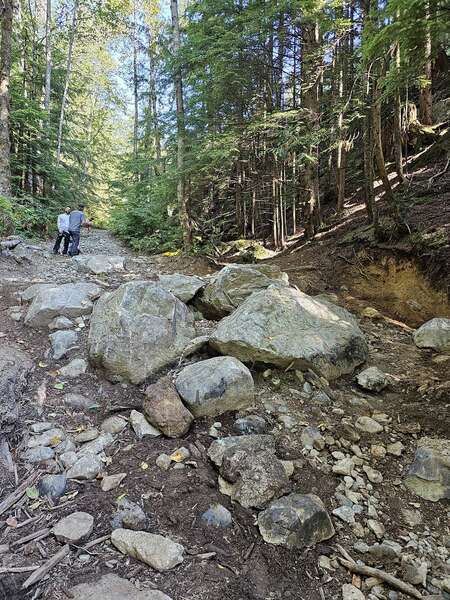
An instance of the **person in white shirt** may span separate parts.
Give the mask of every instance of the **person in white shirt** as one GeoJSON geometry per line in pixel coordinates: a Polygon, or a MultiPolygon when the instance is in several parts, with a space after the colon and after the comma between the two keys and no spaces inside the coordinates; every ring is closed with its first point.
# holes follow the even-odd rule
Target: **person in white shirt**
{"type": "Polygon", "coordinates": [[[70,241],[69,224],[69,216],[71,211],[71,207],[66,207],[64,212],[58,215],[57,222],[58,233],[53,249],[53,254],[59,254],[59,250],[60,246],[62,240],[64,240],[63,250],[62,254],[66,255],[68,253],[68,249],[70,241]]]}

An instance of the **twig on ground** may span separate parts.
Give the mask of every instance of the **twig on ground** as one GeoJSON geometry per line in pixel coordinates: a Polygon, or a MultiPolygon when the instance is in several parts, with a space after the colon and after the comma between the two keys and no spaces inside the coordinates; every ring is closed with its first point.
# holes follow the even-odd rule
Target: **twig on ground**
{"type": "Polygon", "coordinates": [[[351,572],[370,577],[375,577],[385,582],[389,585],[416,599],[422,599],[421,593],[413,586],[404,582],[396,577],[379,569],[366,566],[366,565],[348,561],[340,557],[338,557],[339,562],[351,572]]]}
{"type": "Polygon", "coordinates": [[[43,565],[34,571],[30,577],[22,584],[22,589],[26,589],[39,581],[55,566],[65,558],[70,552],[70,545],[65,545],[43,565]]]}
{"type": "Polygon", "coordinates": [[[34,484],[41,474],[40,469],[30,475],[26,480],[4,500],[0,504],[0,515],[10,508],[19,501],[26,492],[26,489],[34,484]]]}
{"type": "Polygon", "coordinates": [[[40,567],[37,565],[30,565],[32,566],[18,567],[0,567],[0,574],[9,573],[21,573],[33,571],[35,571],[40,567]]]}
{"type": "Polygon", "coordinates": [[[10,544],[11,547],[20,545],[36,539],[38,538],[43,540],[45,536],[46,538],[50,533],[50,529],[46,528],[39,530],[21,538],[15,541],[10,544]]]}
{"type": "Polygon", "coordinates": [[[94,546],[102,543],[110,539],[110,534],[109,534],[102,536],[91,541],[87,543],[82,547],[77,546],[78,550],[76,554],[77,558],[81,552],[86,551],[87,551],[94,546]]]}
{"type": "Polygon", "coordinates": [[[443,170],[442,170],[431,177],[429,178],[427,186],[427,189],[430,189],[431,185],[433,181],[446,173],[450,164],[450,157],[447,161],[446,165],[443,170]]]}

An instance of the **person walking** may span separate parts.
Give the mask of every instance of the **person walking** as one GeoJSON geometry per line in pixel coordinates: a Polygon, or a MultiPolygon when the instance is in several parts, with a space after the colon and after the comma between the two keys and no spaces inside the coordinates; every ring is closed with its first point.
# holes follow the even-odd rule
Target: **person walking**
{"type": "Polygon", "coordinates": [[[64,239],[63,250],[62,254],[67,256],[70,239],[69,226],[69,216],[71,211],[71,207],[66,207],[63,213],[59,214],[57,220],[57,224],[58,234],[53,248],[53,252],[55,255],[59,254],[59,251],[61,243],[64,239]]]}
{"type": "Polygon", "coordinates": [[[84,205],[79,205],[78,210],[74,210],[70,212],[69,219],[69,231],[71,238],[71,242],[69,250],[69,256],[77,256],[80,252],[79,248],[81,229],[82,226],[86,227],[90,227],[90,222],[86,218],[84,212],[84,205]]]}

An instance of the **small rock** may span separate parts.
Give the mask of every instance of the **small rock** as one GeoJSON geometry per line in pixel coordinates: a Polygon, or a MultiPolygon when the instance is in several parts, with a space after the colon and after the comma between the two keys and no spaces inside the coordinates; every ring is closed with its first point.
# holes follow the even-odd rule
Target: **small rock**
{"type": "Polygon", "coordinates": [[[354,462],[352,458],[345,458],[340,460],[332,467],[332,471],[337,474],[349,476],[352,472],[354,467],[354,462]]]}
{"type": "Polygon", "coordinates": [[[55,330],[70,329],[74,327],[74,323],[69,319],[67,317],[61,316],[57,316],[59,317],[55,317],[48,325],[49,330],[55,330]]]}
{"type": "Polygon", "coordinates": [[[101,490],[107,492],[118,487],[123,480],[126,476],[126,473],[118,473],[120,474],[108,475],[104,476],[101,482],[101,490]]]}
{"type": "Polygon", "coordinates": [[[97,428],[92,427],[83,431],[82,431],[74,436],[74,441],[77,443],[83,443],[88,442],[94,440],[99,437],[99,432],[97,428]]]}
{"type": "Polygon", "coordinates": [[[383,481],[383,477],[381,473],[377,470],[367,465],[364,465],[363,468],[370,482],[375,483],[380,483],[383,481]]]}
{"type": "Polygon", "coordinates": [[[69,589],[70,597],[74,600],[96,600],[100,599],[109,600],[172,600],[169,596],[157,590],[147,589],[139,591],[131,581],[124,579],[113,573],[109,573],[91,582],[79,584],[69,589]]]}
{"type": "Polygon", "coordinates": [[[101,430],[107,433],[116,434],[121,433],[125,429],[127,425],[127,421],[123,418],[117,415],[113,415],[103,421],[100,427],[101,430]]]}
{"type": "Polygon", "coordinates": [[[385,533],[385,529],[383,524],[381,522],[371,519],[369,519],[367,523],[370,530],[375,534],[378,539],[382,539],[385,533]]]}
{"type": "Polygon", "coordinates": [[[39,446],[34,448],[29,449],[25,452],[24,457],[25,460],[30,463],[37,463],[53,459],[55,455],[55,451],[49,447],[39,446]]]}
{"type": "Polygon", "coordinates": [[[53,447],[58,445],[62,441],[66,438],[66,434],[63,430],[58,428],[54,428],[46,431],[39,435],[34,436],[29,439],[27,444],[28,448],[35,448],[39,446],[49,446],[53,447]]]}
{"type": "Polygon", "coordinates": [[[208,510],[204,512],[201,516],[202,521],[209,526],[224,528],[230,527],[232,523],[232,516],[229,510],[220,504],[215,504],[210,506],[208,510]]]}
{"type": "Polygon", "coordinates": [[[78,336],[76,332],[69,330],[59,330],[54,333],[49,335],[49,338],[52,346],[53,352],[53,359],[58,360],[68,354],[72,350],[76,349],[77,347],[78,336]]]}
{"type": "Polygon", "coordinates": [[[139,440],[146,436],[157,437],[161,435],[161,432],[150,424],[147,420],[143,414],[133,409],[130,413],[130,422],[133,429],[139,440]]]}
{"type": "Polygon", "coordinates": [[[36,422],[38,423],[33,423],[30,427],[31,432],[35,433],[36,434],[42,433],[49,430],[50,429],[54,428],[54,424],[50,422],[36,422]]]}
{"type": "Polygon", "coordinates": [[[386,448],[387,449],[387,453],[396,456],[401,456],[405,448],[403,444],[399,441],[391,444],[388,444],[386,448]]]}
{"type": "Polygon", "coordinates": [[[184,546],[174,542],[169,538],[154,534],[141,531],[133,531],[125,529],[115,529],[111,535],[111,540],[114,546],[123,553],[142,561],[158,571],[166,571],[172,569],[183,561],[184,546]]]}
{"type": "Polygon", "coordinates": [[[170,468],[172,462],[170,457],[166,454],[160,454],[157,458],[155,462],[158,467],[163,470],[166,471],[170,468]]]}
{"type": "Polygon", "coordinates": [[[235,447],[241,449],[248,449],[252,452],[258,452],[262,450],[269,450],[275,454],[275,440],[274,436],[267,434],[256,434],[252,435],[232,436],[223,438],[213,441],[208,450],[208,455],[211,460],[217,467],[221,466],[224,454],[229,448],[235,447]]]}
{"type": "Polygon", "coordinates": [[[411,527],[415,527],[421,524],[423,520],[422,514],[417,510],[412,510],[403,508],[401,511],[402,513],[404,522],[411,527]]]}
{"type": "Polygon", "coordinates": [[[73,543],[75,544],[88,537],[93,532],[94,519],[91,515],[85,512],[75,512],[63,518],[54,526],[52,531],[58,541],[65,543],[73,543]]]}
{"type": "Polygon", "coordinates": [[[405,485],[412,491],[423,498],[434,502],[444,499],[450,499],[450,440],[442,438],[425,438],[419,440],[417,450],[412,464],[405,479],[405,485]]]}
{"type": "Polygon", "coordinates": [[[98,454],[103,451],[114,442],[114,437],[109,433],[103,433],[95,439],[83,445],[79,452],[80,455],[89,454],[98,454]]]}
{"type": "Polygon", "coordinates": [[[194,419],[190,411],[184,406],[178,393],[170,377],[167,376],[160,379],[154,384],[147,387],[145,392],[146,396],[143,403],[143,410],[149,422],[155,427],[168,437],[180,437],[188,431],[194,419]]]}
{"type": "Polygon", "coordinates": [[[170,455],[171,462],[172,461],[179,463],[189,458],[190,458],[191,454],[189,449],[185,447],[181,447],[177,449],[170,455]]]}
{"type": "Polygon", "coordinates": [[[87,362],[83,359],[77,358],[74,359],[65,366],[59,369],[59,375],[64,378],[74,378],[78,377],[86,372],[88,367],[87,362]]]}
{"type": "Polygon", "coordinates": [[[373,457],[378,460],[383,459],[386,455],[386,448],[382,445],[371,445],[370,452],[373,457]]]}
{"type": "Polygon", "coordinates": [[[81,456],[71,468],[67,471],[67,477],[71,479],[90,480],[95,479],[102,469],[102,462],[98,456],[94,454],[86,454],[85,456],[81,456]]]}
{"type": "Polygon", "coordinates": [[[76,393],[68,393],[63,396],[62,400],[65,405],[77,410],[87,411],[94,408],[98,406],[94,401],[76,393]]]}
{"type": "Polygon", "coordinates": [[[67,478],[65,474],[57,474],[53,475],[45,475],[40,481],[38,487],[39,492],[40,496],[44,497],[48,496],[54,500],[60,498],[65,492],[67,484],[67,478]]]}
{"type": "Polygon", "coordinates": [[[359,386],[367,390],[375,392],[380,392],[388,386],[390,382],[390,378],[384,373],[376,367],[369,367],[358,374],[356,378],[359,386]]]}
{"type": "Polygon", "coordinates": [[[325,440],[320,431],[315,427],[309,426],[304,428],[301,434],[300,438],[302,443],[304,447],[309,449],[314,448],[319,451],[323,450],[325,446],[325,440]]]}
{"type": "Polygon", "coordinates": [[[439,352],[445,352],[450,350],[450,319],[444,318],[433,318],[425,323],[415,331],[413,335],[414,343],[421,348],[430,348],[439,352]]]}
{"type": "Polygon", "coordinates": [[[428,570],[428,566],[426,562],[419,562],[404,556],[402,559],[402,565],[404,573],[404,577],[407,582],[413,585],[421,585],[426,588],[426,581],[428,570]]]}
{"type": "Polygon", "coordinates": [[[354,524],[355,522],[355,518],[353,509],[348,506],[340,506],[332,511],[332,514],[337,517],[341,520],[349,524],[354,524]]]}
{"type": "Polygon", "coordinates": [[[233,429],[236,433],[241,434],[261,434],[267,432],[268,425],[265,419],[257,415],[252,414],[245,417],[240,418],[235,421],[233,425],[233,429]]]}
{"type": "Polygon", "coordinates": [[[367,416],[360,416],[356,421],[355,425],[358,430],[368,433],[373,434],[379,433],[383,431],[383,426],[379,423],[373,419],[367,416]]]}
{"type": "Polygon", "coordinates": [[[138,531],[143,529],[147,526],[148,522],[147,516],[143,510],[139,505],[125,498],[120,498],[117,502],[118,509],[114,515],[112,521],[112,525],[113,529],[123,528],[138,531]]]}
{"type": "Polygon", "coordinates": [[[59,458],[61,461],[65,469],[66,468],[67,469],[74,465],[77,460],[78,460],[78,456],[75,451],[67,451],[61,454],[60,454],[59,458]]]}
{"type": "Polygon", "coordinates": [[[344,584],[342,587],[342,600],[365,600],[365,596],[364,595],[359,589],[354,586],[350,584],[344,584]]]}

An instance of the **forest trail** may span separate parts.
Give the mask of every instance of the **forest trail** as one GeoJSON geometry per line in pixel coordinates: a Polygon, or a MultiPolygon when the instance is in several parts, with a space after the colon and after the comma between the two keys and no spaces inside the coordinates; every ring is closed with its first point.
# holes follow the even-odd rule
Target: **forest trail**
{"type": "MultiPolygon", "coordinates": [[[[40,467],[47,486],[61,486],[57,473],[65,483],[52,499],[43,498],[42,480],[0,514],[0,600],[41,597],[45,600],[85,599],[93,596],[106,598],[126,583],[101,577],[111,573],[132,583],[120,597],[132,600],[265,600],[404,599],[409,597],[377,581],[354,577],[339,563],[340,547],[352,556],[409,582],[421,597],[448,598],[448,575],[445,564],[449,549],[448,513],[440,502],[431,502],[413,493],[404,483],[421,437],[445,438],[448,434],[449,410],[448,353],[416,348],[411,328],[363,305],[361,298],[356,305],[350,288],[337,289],[327,270],[319,274],[328,300],[354,311],[369,348],[369,358],[355,373],[375,365],[390,378],[388,386],[379,393],[359,386],[351,373],[324,384],[307,371],[304,378],[284,369],[260,369],[250,365],[255,384],[255,399],[249,408],[195,419],[189,431],[177,439],[163,436],[138,438],[132,425],[132,410],[142,411],[145,384],[112,383],[88,364],[89,314],[75,319],[76,347],[56,359],[50,343],[48,328],[25,325],[28,303],[18,301],[19,294],[35,283],[69,284],[90,283],[100,287],[100,295],[132,280],[155,280],[163,273],[204,276],[218,269],[201,257],[135,256],[107,231],[93,230],[82,237],[82,258],[105,254],[125,257],[125,268],[102,274],[80,271],[75,260],[51,254],[51,243],[18,246],[17,257],[0,259],[1,308],[0,331],[3,347],[20,348],[34,364],[23,389],[20,420],[0,444],[0,463],[6,463],[0,474],[0,503],[40,467]],[[263,542],[257,523],[258,511],[230,500],[206,451],[215,440],[236,434],[236,418],[257,415],[277,440],[277,455],[290,471],[290,489],[298,493],[319,495],[332,519],[337,535],[308,549],[292,549],[263,542]],[[167,571],[151,567],[119,551],[110,540],[111,529],[124,517],[117,508],[122,502],[131,529],[161,534],[185,547],[183,563],[167,571]],[[68,554],[28,591],[20,589],[30,573],[19,568],[44,564],[63,547],[51,531],[62,518],[81,511],[93,517],[93,525],[81,541],[72,541],[68,554]],[[70,454],[104,437],[110,431],[97,478],[63,475],[70,454]],[[217,502],[232,513],[232,525],[225,528],[206,526],[201,514],[217,502]],[[37,436],[45,436],[49,422],[56,440],[34,445],[37,436]],[[63,369],[77,360],[86,361],[75,377],[63,369]],[[306,427],[313,428],[314,447],[305,442],[306,427]],[[41,462],[29,462],[36,447],[43,453],[41,462]],[[57,442],[66,446],[62,455],[57,442]],[[168,595],[156,595],[155,588],[168,595]]],[[[300,270],[312,262],[297,253],[277,260],[285,266],[292,281],[319,292],[310,270],[300,270]]],[[[192,356],[182,357],[166,370],[173,379],[186,366],[208,358],[212,352],[202,345],[192,356]]],[[[196,316],[196,335],[211,335],[218,323],[196,316]]]]}

